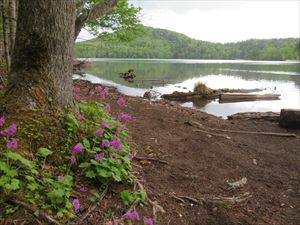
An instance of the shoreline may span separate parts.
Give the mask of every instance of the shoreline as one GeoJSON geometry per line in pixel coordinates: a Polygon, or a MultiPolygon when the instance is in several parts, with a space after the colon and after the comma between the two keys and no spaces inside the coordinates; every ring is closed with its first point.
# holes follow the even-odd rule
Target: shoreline
{"type": "MultiPolygon", "coordinates": [[[[300,164],[300,131],[280,128],[277,122],[259,119],[243,120],[226,120],[194,109],[182,107],[166,101],[150,102],[138,97],[125,96],[112,89],[108,98],[103,101],[112,105],[112,110],[116,109],[116,100],[122,96],[128,102],[124,110],[135,118],[127,126],[137,144],[139,152],[134,162],[137,166],[134,171],[145,179],[145,187],[151,199],[155,200],[166,210],[166,214],[158,214],[155,224],[159,225],[174,224],[210,224],[215,225],[224,224],[297,224],[300,218],[297,210],[300,206],[298,191],[300,164]],[[278,137],[256,134],[231,133],[217,130],[215,129],[225,130],[248,131],[282,133],[295,133],[296,137],[278,137]],[[241,187],[231,189],[228,182],[234,183],[245,177],[248,182],[241,187]],[[203,126],[207,132],[196,131],[198,128],[189,125],[187,121],[195,121],[203,126]],[[246,197],[240,202],[229,202],[225,199],[242,197],[246,197]],[[158,162],[164,160],[165,164],[158,162]],[[187,199],[194,199],[194,202],[187,199]]],[[[88,96],[89,87],[102,84],[92,84],[86,81],[74,81],[75,84],[80,86],[85,96],[88,96]]],[[[89,222],[93,224],[99,223],[101,216],[93,215],[89,222]]],[[[147,207],[141,209],[147,211],[152,210],[147,207]]]]}

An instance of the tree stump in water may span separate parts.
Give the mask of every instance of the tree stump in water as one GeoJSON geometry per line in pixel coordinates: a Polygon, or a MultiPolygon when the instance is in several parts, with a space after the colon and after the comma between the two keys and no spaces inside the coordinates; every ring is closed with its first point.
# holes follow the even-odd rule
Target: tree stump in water
{"type": "Polygon", "coordinates": [[[293,128],[300,129],[300,110],[298,109],[281,109],[280,117],[279,121],[279,125],[282,127],[287,128],[293,128]]]}

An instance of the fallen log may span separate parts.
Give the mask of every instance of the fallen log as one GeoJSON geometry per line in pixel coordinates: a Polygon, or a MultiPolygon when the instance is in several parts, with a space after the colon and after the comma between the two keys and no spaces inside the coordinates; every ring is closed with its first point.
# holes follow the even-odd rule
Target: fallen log
{"type": "Polygon", "coordinates": [[[265,120],[273,122],[278,122],[279,120],[279,113],[269,112],[247,112],[243,113],[238,113],[228,116],[228,120],[265,120]]]}
{"type": "Polygon", "coordinates": [[[282,109],[280,113],[279,124],[281,127],[288,128],[293,128],[300,129],[300,110],[298,109],[282,109]]]}
{"type": "Polygon", "coordinates": [[[224,129],[215,128],[205,127],[200,123],[196,121],[191,121],[193,120],[185,122],[185,124],[199,128],[205,130],[205,129],[208,130],[224,132],[233,133],[246,134],[263,135],[273,136],[284,137],[297,137],[297,135],[293,133],[281,133],[265,132],[247,131],[230,130],[224,129]]]}
{"type": "Polygon", "coordinates": [[[248,101],[267,100],[278,100],[280,96],[280,94],[253,94],[235,93],[221,93],[219,96],[219,101],[220,103],[239,102],[248,101]]]}

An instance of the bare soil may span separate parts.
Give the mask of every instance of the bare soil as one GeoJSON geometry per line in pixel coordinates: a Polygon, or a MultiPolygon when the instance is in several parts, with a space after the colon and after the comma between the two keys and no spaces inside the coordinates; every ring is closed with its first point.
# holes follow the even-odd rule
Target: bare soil
{"type": "MultiPolygon", "coordinates": [[[[165,214],[157,213],[156,225],[264,225],[300,225],[300,131],[280,128],[276,122],[261,120],[225,120],[194,109],[184,108],[167,101],[151,102],[138,97],[123,96],[113,89],[105,102],[111,104],[115,110],[118,97],[123,97],[128,101],[124,111],[134,116],[134,121],[127,124],[139,148],[138,159],[134,159],[136,173],[141,177],[145,177],[145,187],[150,198],[157,201],[166,210],[165,214]],[[230,130],[288,133],[295,133],[298,137],[277,137],[265,135],[232,133],[210,131],[216,134],[228,135],[230,139],[201,132],[196,132],[194,127],[185,123],[191,120],[196,121],[209,128],[218,128],[230,130]],[[232,203],[225,201],[216,201],[216,197],[237,197],[247,193],[247,198],[237,203],[232,203]],[[245,176],[248,182],[242,187],[233,189],[226,183],[241,180],[245,176]],[[193,198],[197,203],[186,198],[185,197],[193,198]]],[[[118,207],[109,197],[105,197],[100,207],[85,220],[84,224],[103,224],[103,214],[118,207]]],[[[84,81],[76,81],[86,95],[93,85],[84,81]]],[[[150,214],[151,206],[141,209],[150,214]]]]}

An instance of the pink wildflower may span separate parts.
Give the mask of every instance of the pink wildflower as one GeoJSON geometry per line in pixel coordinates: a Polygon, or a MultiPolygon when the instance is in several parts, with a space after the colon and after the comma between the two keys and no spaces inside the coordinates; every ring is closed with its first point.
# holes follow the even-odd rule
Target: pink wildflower
{"type": "Polygon", "coordinates": [[[1,134],[6,137],[10,137],[11,136],[16,132],[17,128],[16,124],[13,123],[8,130],[5,130],[1,131],[1,134]]]}
{"type": "Polygon", "coordinates": [[[78,94],[79,92],[80,94],[80,87],[79,86],[75,86],[73,91],[78,94]]]}
{"type": "Polygon", "coordinates": [[[95,92],[100,94],[102,91],[102,87],[101,86],[97,86],[96,88],[95,86],[95,92]]]}
{"type": "Polygon", "coordinates": [[[95,133],[96,136],[100,136],[104,134],[104,130],[97,130],[95,133]]]}
{"type": "Polygon", "coordinates": [[[80,154],[83,150],[83,146],[79,143],[73,147],[73,153],[78,154],[80,154]]]}
{"type": "Polygon", "coordinates": [[[151,218],[146,218],[145,216],[144,220],[145,224],[148,225],[153,225],[154,223],[153,224],[153,219],[151,218]]]}
{"type": "Polygon", "coordinates": [[[80,187],[80,192],[82,193],[84,193],[88,192],[88,188],[84,187],[80,187]]]}
{"type": "Polygon", "coordinates": [[[140,217],[137,211],[130,211],[128,212],[124,215],[125,220],[126,219],[139,220],[140,220],[140,217]]]}
{"type": "Polygon", "coordinates": [[[77,198],[73,200],[74,211],[77,212],[80,208],[80,203],[79,198],[78,200],[77,198]]]}
{"type": "Polygon", "coordinates": [[[95,156],[95,160],[100,161],[102,161],[104,157],[104,153],[102,151],[101,153],[97,153],[95,156]]]}
{"type": "Polygon", "coordinates": [[[78,101],[80,100],[80,96],[79,95],[75,95],[74,98],[77,102],[78,101]]]}
{"type": "Polygon", "coordinates": [[[105,149],[106,148],[110,146],[110,142],[107,140],[102,140],[102,145],[105,149]]]}
{"type": "Polygon", "coordinates": [[[77,164],[77,160],[75,156],[71,156],[70,161],[71,166],[72,165],[76,165],[77,164]]]}
{"type": "Polygon", "coordinates": [[[131,160],[136,156],[133,154],[129,154],[128,156],[129,160],[131,160]]]}
{"type": "Polygon", "coordinates": [[[117,102],[117,103],[120,107],[124,107],[126,104],[126,100],[122,97],[118,99],[117,102]]]}
{"type": "Polygon", "coordinates": [[[18,143],[17,145],[17,141],[18,140],[14,139],[10,141],[7,141],[6,146],[8,148],[13,149],[17,149],[18,143]]]}
{"type": "Polygon", "coordinates": [[[3,126],[5,123],[5,119],[6,118],[2,117],[0,119],[0,126],[3,126]]]}
{"type": "Polygon", "coordinates": [[[78,113],[77,118],[79,121],[83,121],[85,119],[84,115],[80,114],[79,115],[78,113]]]}
{"type": "Polygon", "coordinates": [[[106,122],[105,121],[101,121],[100,124],[101,128],[103,128],[103,130],[106,126],[106,122]]]}

